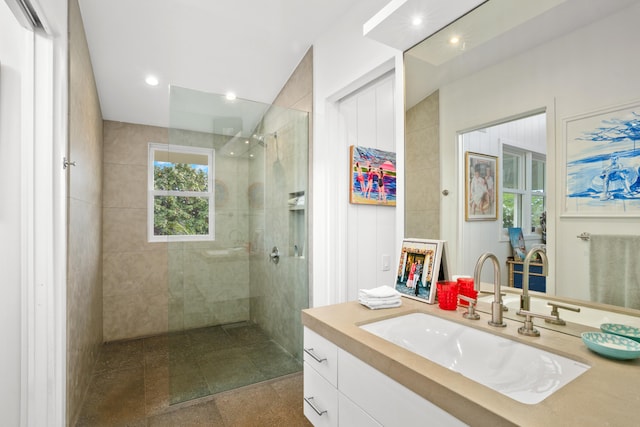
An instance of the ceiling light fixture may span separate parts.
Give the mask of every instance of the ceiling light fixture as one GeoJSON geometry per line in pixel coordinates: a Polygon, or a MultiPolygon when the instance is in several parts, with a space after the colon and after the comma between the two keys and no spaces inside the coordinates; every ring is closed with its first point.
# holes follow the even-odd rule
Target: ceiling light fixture
{"type": "Polygon", "coordinates": [[[232,92],[227,92],[225,96],[227,100],[232,101],[236,99],[236,94],[232,92]]]}
{"type": "Polygon", "coordinates": [[[457,36],[453,36],[449,39],[449,43],[455,45],[459,44],[460,40],[461,39],[457,36]]]}
{"type": "Polygon", "coordinates": [[[423,22],[423,20],[421,16],[414,16],[411,21],[413,26],[416,27],[420,26],[423,22]]]}
{"type": "Polygon", "coordinates": [[[152,75],[150,75],[146,77],[145,82],[150,86],[156,86],[160,83],[159,82],[158,78],[152,75]]]}

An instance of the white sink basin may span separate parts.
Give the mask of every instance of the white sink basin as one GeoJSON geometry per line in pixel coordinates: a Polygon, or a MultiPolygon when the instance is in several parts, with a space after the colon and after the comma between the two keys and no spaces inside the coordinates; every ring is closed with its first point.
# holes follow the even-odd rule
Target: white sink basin
{"type": "Polygon", "coordinates": [[[508,339],[423,313],[414,313],[363,325],[361,328],[479,383],[522,403],[535,404],[540,402],[550,395],[588,370],[589,366],[559,355],[508,339]]]}

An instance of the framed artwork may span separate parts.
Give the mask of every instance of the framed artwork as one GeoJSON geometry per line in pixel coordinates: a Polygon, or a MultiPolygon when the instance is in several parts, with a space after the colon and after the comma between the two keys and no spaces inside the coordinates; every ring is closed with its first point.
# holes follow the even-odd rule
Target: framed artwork
{"type": "Polygon", "coordinates": [[[435,303],[436,289],[435,283],[439,280],[448,280],[449,277],[445,253],[446,241],[411,238],[403,239],[396,279],[395,289],[405,296],[423,301],[431,304],[435,303]]]}
{"type": "Polygon", "coordinates": [[[357,146],[350,146],[350,161],[349,172],[350,180],[350,203],[355,204],[362,204],[386,206],[396,206],[396,153],[376,149],[357,146]]]}
{"type": "Polygon", "coordinates": [[[470,152],[465,152],[465,221],[484,220],[497,220],[498,180],[497,157],[488,155],[470,152]]]}
{"type": "Polygon", "coordinates": [[[565,152],[566,168],[565,179],[564,216],[640,216],[640,102],[574,117],[564,120],[565,152]]]}
{"type": "Polygon", "coordinates": [[[520,227],[513,227],[508,229],[510,241],[512,249],[513,255],[515,261],[524,261],[527,253],[526,248],[525,242],[522,230],[520,227]]]}

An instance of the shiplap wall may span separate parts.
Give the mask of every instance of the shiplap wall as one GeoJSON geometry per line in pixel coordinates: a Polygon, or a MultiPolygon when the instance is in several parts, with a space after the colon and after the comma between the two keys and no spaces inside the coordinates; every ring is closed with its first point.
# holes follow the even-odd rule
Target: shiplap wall
{"type": "MultiPolygon", "coordinates": [[[[356,300],[358,289],[394,284],[394,273],[397,261],[395,252],[396,240],[395,224],[396,220],[396,207],[349,204],[347,211],[347,264],[347,279],[346,300],[356,300]],[[389,270],[382,271],[382,256],[389,256],[389,270]]],[[[395,151],[394,102],[394,74],[388,74],[341,100],[339,104],[341,130],[345,143],[342,152],[348,153],[351,145],[373,148],[388,151],[395,151]]],[[[349,190],[349,174],[345,173],[346,179],[342,188],[346,195],[349,190]]],[[[345,172],[349,167],[349,158],[335,160],[344,163],[345,172]]]]}

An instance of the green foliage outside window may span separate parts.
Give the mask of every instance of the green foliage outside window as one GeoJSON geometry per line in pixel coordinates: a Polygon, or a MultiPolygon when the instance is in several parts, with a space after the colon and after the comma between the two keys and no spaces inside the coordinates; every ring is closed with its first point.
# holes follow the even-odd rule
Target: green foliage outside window
{"type": "MultiPolygon", "coordinates": [[[[207,235],[209,231],[209,198],[196,196],[154,196],[154,235],[160,236],[179,235],[207,235]]],[[[167,163],[155,162],[154,167],[154,186],[156,190],[173,191],[208,192],[208,174],[205,168],[198,168],[182,163],[167,163]]]]}
{"type": "Polygon", "coordinates": [[[509,228],[514,227],[517,225],[514,221],[515,213],[515,195],[512,193],[503,193],[503,228],[509,228]]]}

